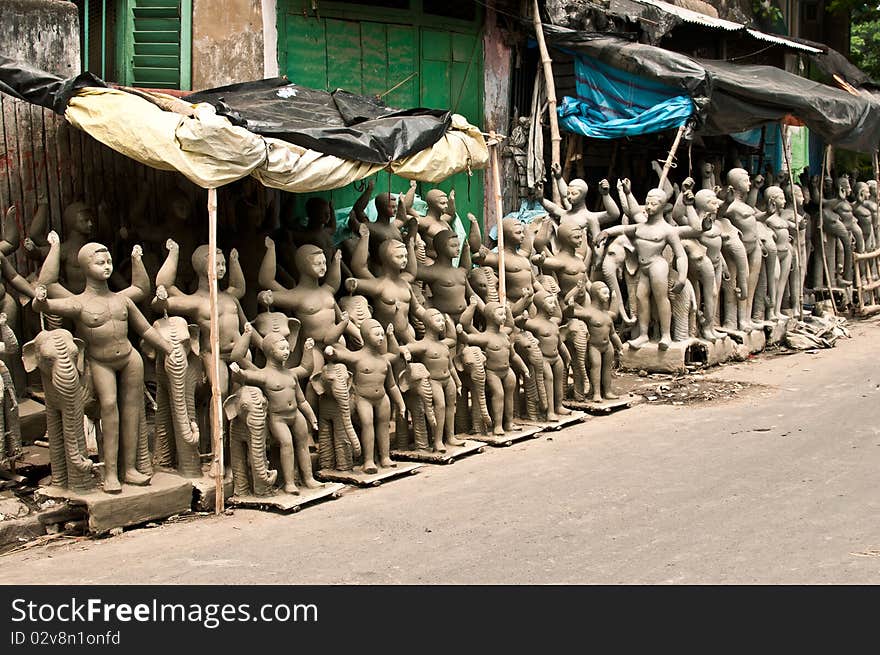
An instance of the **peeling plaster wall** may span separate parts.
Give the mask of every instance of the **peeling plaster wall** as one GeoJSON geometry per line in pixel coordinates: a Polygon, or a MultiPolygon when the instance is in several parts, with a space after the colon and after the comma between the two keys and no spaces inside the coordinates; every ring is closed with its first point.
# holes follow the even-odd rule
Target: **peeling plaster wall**
{"type": "Polygon", "coordinates": [[[264,74],[263,13],[263,0],[193,0],[192,43],[192,88],[198,90],[239,82],[262,79],[264,74]]]}
{"type": "Polygon", "coordinates": [[[57,0],[1,0],[0,5],[0,52],[7,56],[30,63],[41,69],[66,77],[80,73],[80,52],[78,10],[73,3],[57,0]]]}

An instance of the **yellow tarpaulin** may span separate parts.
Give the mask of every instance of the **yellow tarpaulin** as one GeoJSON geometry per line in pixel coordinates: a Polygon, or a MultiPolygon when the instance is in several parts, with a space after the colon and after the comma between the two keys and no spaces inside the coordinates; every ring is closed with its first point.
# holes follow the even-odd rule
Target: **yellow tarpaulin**
{"type": "Polygon", "coordinates": [[[250,175],[267,186],[293,192],[312,192],[339,188],[385,169],[405,178],[435,184],[458,172],[485,168],[488,161],[488,148],[479,130],[460,115],[453,115],[450,128],[443,137],[429,148],[387,165],[373,164],[349,160],[303,148],[279,139],[263,137],[231,124],[225,117],[217,115],[210,104],[191,105],[193,117],[166,111],[142,97],[121,90],[90,87],[79,91],[70,99],[64,116],[69,122],[112,149],[149,166],[164,170],[177,170],[201,188],[216,188],[250,175]]]}

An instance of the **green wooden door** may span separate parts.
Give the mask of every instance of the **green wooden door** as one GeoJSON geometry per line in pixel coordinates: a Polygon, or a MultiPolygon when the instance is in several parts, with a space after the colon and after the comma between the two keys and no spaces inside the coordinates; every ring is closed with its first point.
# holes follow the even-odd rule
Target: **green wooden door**
{"type": "MultiPolygon", "coordinates": [[[[461,32],[442,27],[405,23],[386,21],[353,19],[340,12],[339,16],[304,15],[298,3],[292,1],[280,15],[279,57],[281,70],[294,83],[330,91],[339,88],[363,95],[380,95],[388,105],[403,108],[420,106],[452,110],[465,116],[470,122],[480,125],[482,115],[482,42],[479,26],[461,32]]],[[[467,225],[466,212],[472,212],[481,218],[483,203],[482,171],[470,178],[463,172],[435,186],[447,191],[455,187],[458,212],[467,225]]],[[[333,191],[317,194],[331,199],[337,208],[351,206],[360,193],[352,185],[333,191]]],[[[376,178],[376,192],[390,190],[396,193],[407,189],[410,181],[382,172],[376,178]]],[[[418,193],[423,197],[433,185],[419,184],[418,193]]],[[[300,198],[295,206],[300,212],[305,198],[300,198]]]]}

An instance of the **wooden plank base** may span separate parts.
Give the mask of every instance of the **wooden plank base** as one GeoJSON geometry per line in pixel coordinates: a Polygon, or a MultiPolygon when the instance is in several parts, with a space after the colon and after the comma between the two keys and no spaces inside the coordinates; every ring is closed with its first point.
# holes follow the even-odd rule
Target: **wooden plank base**
{"type": "Polygon", "coordinates": [[[450,464],[458,458],[471,454],[482,452],[486,444],[478,441],[471,441],[467,440],[463,446],[451,446],[447,445],[445,452],[440,452],[421,450],[411,450],[391,449],[391,458],[400,460],[440,464],[450,464]]]}
{"type": "Polygon", "coordinates": [[[509,446],[513,443],[524,439],[535,438],[539,436],[542,430],[540,427],[528,424],[519,424],[518,430],[507,432],[503,435],[485,434],[469,435],[469,438],[496,446],[500,446],[504,447],[509,446]]]}
{"type": "Polygon", "coordinates": [[[116,494],[107,494],[99,489],[86,493],[81,493],[56,487],[41,487],[37,492],[38,498],[63,499],[74,505],[85,505],[87,514],[89,531],[94,534],[103,534],[114,528],[125,527],[167,518],[190,510],[193,497],[193,486],[191,481],[171,473],[158,472],[153,475],[150,485],[144,486],[123,485],[122,493],[116,494]]]}
{"type": "MultiPolygon", "coordinates": [[[[205,473],[201,478],[189,479],[193,486],[193,494],[192,509],[195,511],[212,511],[215,509],[216,497],[216,487],[214,478],[205,473]]],[[[225,500],[229,500],[233,492],[233,484],[231,480],[224,481],[223,490],[225,500]]]]}
{"type": "Polygon", "coordinates": [[[387,480],[415,473],[423,465],[416,463],[399,463],[394,467],[380,468],[378,472],[373,474],[363,473],[363,466],[356,466],[352,471],[343,471],[323,469],[319,470],[315,476],[319,480],[327,482],[335,482],[365,487],[378,486],[387,480]]]}
{"type": "Polygon", "coordinates": [[[603,400],[598,402],[588,401],[578,401],[570,400],[564,401],[564,405],[573,409],[577,409],[593,415],[605,415],[631,407],[636,401],[635,397],[629,394],[620,398],[611,400],[603,400]]]}
{"type": "Polygon", "coordinates": [[[587,416],[586,412],[574,410],[569,415],[561,416],[557,421],[532,421],[527,419],[523,419],[525,424],[538,426],[542,431],[557,431],[565,427],[581,422],[587,416]]]}
{"type": "Polygon", "coordinates": [[[268,496],[233,496],[229,498],[229,505],[254,508],[264,510],[274,510],[286,513],[296,513],[304,506],[321,500],[337,498],[345,487],[342,483],[325,483],[322,487],[315,489],[300,487],[299,494],[291,494],[280,491],[276,494],[268,496]]]}

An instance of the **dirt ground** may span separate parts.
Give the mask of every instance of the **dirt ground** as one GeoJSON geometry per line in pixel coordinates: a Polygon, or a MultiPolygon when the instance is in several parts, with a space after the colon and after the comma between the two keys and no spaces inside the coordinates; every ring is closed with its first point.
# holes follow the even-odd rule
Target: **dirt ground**
{"type": "Polygon", "coordinates": [[[130,531],[114,538],[66,540],[0,557],[4,583],[417,583],[880,583],[880,496],[877,492],[877,472],[880,468],[880,372],[877,368],[880,321],[851,323],[852,339],[840,339],[835,349],[781,356],[770,353],[750,360],[684,376],[620,377],[620,388],[639,390],[649,400],[611,416],[593,417],[577,426],[460,460],[451,466],[428,466],[418,473],[373,489],[347,490],[342,497],[289,516],[240,509],[227,516],[188,519],[130,531]]]}

